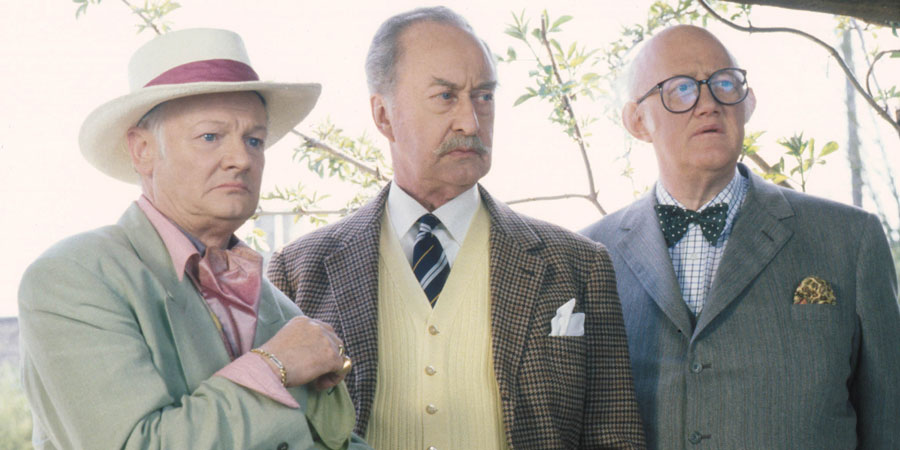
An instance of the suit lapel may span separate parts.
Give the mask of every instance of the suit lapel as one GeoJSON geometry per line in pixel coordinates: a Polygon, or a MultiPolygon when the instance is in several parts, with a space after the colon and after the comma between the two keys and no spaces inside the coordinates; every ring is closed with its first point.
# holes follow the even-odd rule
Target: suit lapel
{"type": "MultiPolygon", "coordinates": [[[[624,260],[644,289],[666,315],[679,329],[688,334],[692,328],[691,315],[683,299],[668,250],[658,224],[658,219],[653,208],[654,202],[653,190],[627,209],[620,223],[620,239],[615,244],[616,253],[624,260]]],[[[625,289],[626,285],[619,288],[625,289]]]]}
{"type": "Polygon", "coordinates": [[[190,391],[196,389],[200,383],[231,361],[218,330],[211,318],[203,300],[199,295],[188,277],[178,280],[167,249],[155,229],[137,205],[133,204],[119,221],[138,256],[166,290],[164,306],[172,335],[186,382],[190,391]]]}
{"type": "Polygon", "coordinates": [[[283,326],[286,319],[275,298],[272,290],[274,287],[267,282],[263,282],[261,288],[256,330],[253,345],[254,348],[258,347],[273,337],[283,326]]]}
{"type": "Polygon", "coordinates": [[[790,238],[793,232],[780,221],[793,215],[792,209],[777,187],[750,173],[741,165],[742,173],[749,176],[750,185],[746,198],[736,219],[721,262],[718,268],[694,333],[694,338],[739,296],[742,291],[758,276],[790,238]]]}
{"type": "MultiPolygon", "coordinates": [[[[329,285],[332,289],[345,345],[350,350],[355,369],[348,375],[347,384],[351,385],[360,380],[374,380],[377,375],[378,346],[377,335],[378,256],[381,219],[390,185],[387,185],[375,199],[348,217],[333,231],[332,238],[342,241],[341,245],[324,260],[329,285]]],[[[371,389],[362,389],[359,408],[361,421],[366,421],[375,395],[374,383],[371,389]]]]}
{"type": "Polygon", "coordinates": [[[490,279],[493,358],[507,431],[512,429],[515,419],[517,376],[526,339],[532,326],[536,297],[542,284],[545,265],[542,259],[529,252],[544,245],[530,227],[505,205],[494,202],[488,193],[479,186],[480,192],[491,218],[490,241],[490,279]]]}

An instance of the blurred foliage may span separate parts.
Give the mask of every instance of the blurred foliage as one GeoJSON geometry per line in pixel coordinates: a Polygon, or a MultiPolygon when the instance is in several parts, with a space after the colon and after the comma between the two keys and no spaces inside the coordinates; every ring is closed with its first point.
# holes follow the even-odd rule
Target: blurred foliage
{"type": "MultiPolygon", "coordinates": [[[[784,184],[787,180],[799,187],[801,191],[806,192],[806,185],[813,167],[826,164],[825,157],[838,150],[839,146],[836,141],[829,141],[816,153],[814,139],[804,140],[802,132],[789,138],[778,139],[778,143],[787,149],[778,162],[770,166],[757,162],[761,169],[754,171],[764,178],[778,184],[784,184]]],[[[753,157],[758,154],[759,148],[757,141],[764,132],[746,132],[743,144],[742,158],[747,157],[753,157]]]]}
{"type": "MultiPolygon", "coordinates": [[[[534,65],[528,74],[535,86],[527,87],[525,93],[518,97],[514,104],[516,106],[532,98],[537,98],[552,104],[551,115],[547,118],[553,123],[558,124],[569,137],[576,142],[580,142],[591,134],[578,135],[577,128],[585,128],[597,119],[587,115],[577,120],[570,112],[572,108],[571,103],[581,96],[594,100],[608,94],[600,85],[601,76],[594,70],[597,60],[595,56],[600,50],[599,48],[590,49],[573,42],[564,48],[557,39],[551,36],[562,31],[561,26],[574,18],[568,14],[552,20],[546,10],[539,16],[540,26],[531,29],[529,20],[525,19],[524,11],[518,15],[512,14],[514,23],[505,30],[506,34],[524,43],[532,58],[534,65]],[[548,56],[543,59],[539,54],[546,45],[548,56]]],[[[510,46],[505,57],[501,56],[497,57],[500,62],[512,63],[518,60],[517,52],[514,47],[510,46]]]]}
{"type": "Polygon", "coordinates": [[[313,130],[314,137],[303,136],[303,142],[294,149],[293,160],[305,166],[307,170],[322,179],[333,179],[356,186],[357,190],[354,196],[347,200],[342,208],[331,210],[323,209],[322,202],[331,196],[308,190],[301,181],[292,187],[284,187],[276,186],[274,191],[263,195],[262,200],[279,200],[293,204],[292,211],[295,215],[295,223],[304,215],[313,225],[321,225],[327,223],[327,217],[333,215],[340,217],[353,212],[378,193],[392,174],[383,152],[364,134],[355,138],[348,137],[343,130],[332,123],[331,119],[327,119],[313,130]]]}
{"type": "MultiPolygon", "coordinates": [[[[552,16],[545,10],[538,16],[535,27],[524,11],[512,14],[512,22],[504,31],[517,43],[497,58],[501,62],[511,64],[525,63],[531,82],[514,102],[514,107],[534,98],[550,105],[548,121],[558,126],[576,145],[581,152],[588,179],[589,193],[572,195],[590,200],[603,212],[597,200],[598,189],[594,184],[588,149],[591,145],[591,127],[599,118],[588,114],[577,115],[575,108],[579,100],[591,101],[588,111],[599,111],[615,124],[620,125],[621,82],[627,63],[637,46],[662,29],[675,24],[708,25],[712,16],[695,0],[657,0],[648,4],[646,20],[622,27],[619,38],[599,46],[564,40],[563,27],[575,18],[570,15],[552,16]]],[[[319,177],[356,186],[356,193],[339,208],[325,209],[321,204],[330,197],[300,183],[291,187],[276,187],[274,191],[261,197],[265,200],[280,200],[291,205],[290,213],[295,214],[295,222],[303,215],[314,225],[324,224],[334,216],[342,216],[354,211],[375,195],[391,176],[384,154],[367,136],[350,137],[329,119],[313,129],[314,138],[301,135],[302,142],[294,151],[294,160],[319,177]]],[[[757,141],[763,132],[747,133],[741,158],[748,157],[760,168],[759,173],[776,183],[793,184],[805,191],[810,172],[839,147],[831,141],[817,151],[814,139],[805,140],[802,133],[777,140],[786,150],[775,164],[769,164],[762,159],[757,141]]],[[[867,56],[869,71],[863,79],[870,96],[886,110],[900,116],[900,92],[894,80],[883,88],[878,83],[875,64],[883,57],[900,58],[900,50],[866,49],[866,41],[873,41],[885,28],[867,24],[863,28],[850,18],[836,17],[836,32],[855,27],[867,56]],[[869,87],[869,80],[874,81],[874,88],[869,87]]],[[[170,0],[144,0],[141,6],[134,6],[127,0],[121,0],[141,21],[138,32],[151,28],[159,35],[171,28],[165,17],[181,6],[170,0]]],[[[751,6],[726,2],[709,1],[714,11],[734,23],[750,23],[751,6]]],[[[630,156],[634,141],[625,132],[625,149],[600,150],[619,152],[616,160],[624,163],[620,174],[630,181],[635,195],[647,190],[647,186],[636,186],[630,156]]],[[[251,245],[263,251],[268,250],[262,230],[256,229],[247,237],[251,245]]],[[[86,13],[89,5],[98,5],[103,0],[73,0],[76,6],[76,18],[86,13]]],[[[896,36],[898,29],[887,29],[896,36]]],[[[562,198],[570,196],[566,194],[551,197],[562,198]]],[[[549,198],[536,197],[528,201],[549,198]]]]}
{"type": "MultiPolygon", "coordinates": [[[[144,0],[142,6],[134,6],[127,0],[121,0],[125,5],[129,7],[134,14],[141,18],[141,22],[137,26],[139,33],[147,29],[151,29],[158,34],[162,34],[171,30],[171,23],[165,20],[165,16],[182,6],[178,3],[170,0],[144,0]]],[[[87,12],[87,9],[90,4],[99,5],[102,0],[72,0],[77,5],[76,14],[76,19],[87,12]]]]}
{"type": "Polygon", "coordinates": [[[18,372],[11,363],[0,363],[0,413],[0,449],[8,450],[31,449],[32,416],[22,388],[18,372]]]}

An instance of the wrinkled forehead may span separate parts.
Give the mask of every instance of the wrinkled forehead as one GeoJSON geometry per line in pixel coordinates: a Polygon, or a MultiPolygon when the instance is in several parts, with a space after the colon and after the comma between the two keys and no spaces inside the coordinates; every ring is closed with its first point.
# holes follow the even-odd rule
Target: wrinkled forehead
{"type": "Polygon", "coordinates": [[[417,66],[428,60],[428,56],[440,55],[446,64],[453,65],[459,65],[468,62],[477,61],[482,64],[483,76],[494,79],[496,73],[495,64],[492,54],[486,43],[471,31],[449,24],[431,21],[424,21],[412,25],[405,30],[399,39],[400,53],[397,64],[400,67],[413,65],[417,66]]]}

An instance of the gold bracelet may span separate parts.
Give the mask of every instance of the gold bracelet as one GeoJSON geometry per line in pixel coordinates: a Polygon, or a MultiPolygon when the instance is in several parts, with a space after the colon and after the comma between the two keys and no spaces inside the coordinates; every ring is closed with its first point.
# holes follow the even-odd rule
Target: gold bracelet
{"type": "Polygon", "coordinates": [[[280,375],[280,379],[282,386],[286,387],[286,370],[284,366],[280,360],[272,354],[260,348],[256,348],[251,350],[251,352],[256,353],[263,356],[267,358],[278,368],[280,375]]]}

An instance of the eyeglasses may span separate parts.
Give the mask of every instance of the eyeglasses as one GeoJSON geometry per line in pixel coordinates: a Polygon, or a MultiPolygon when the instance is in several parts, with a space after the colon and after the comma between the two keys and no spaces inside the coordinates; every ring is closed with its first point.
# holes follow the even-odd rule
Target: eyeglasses
{"type": "Polygon", "coordinates": [[[689,76],[681,75],[671,77],[657,84],[635,102],[639,104],[658,90],[660,94],[660,98],[665,109],[674,114],[687,112],[695,107],[699,99],[701,85],[706,84],[715,100],[719,103],[725,105],[733,105],[742,102],[747,96],[748,92],[746,76],[746,70],[735,68],[724,68],[714,72],[705,80],[697,80],[689,76]]]}

